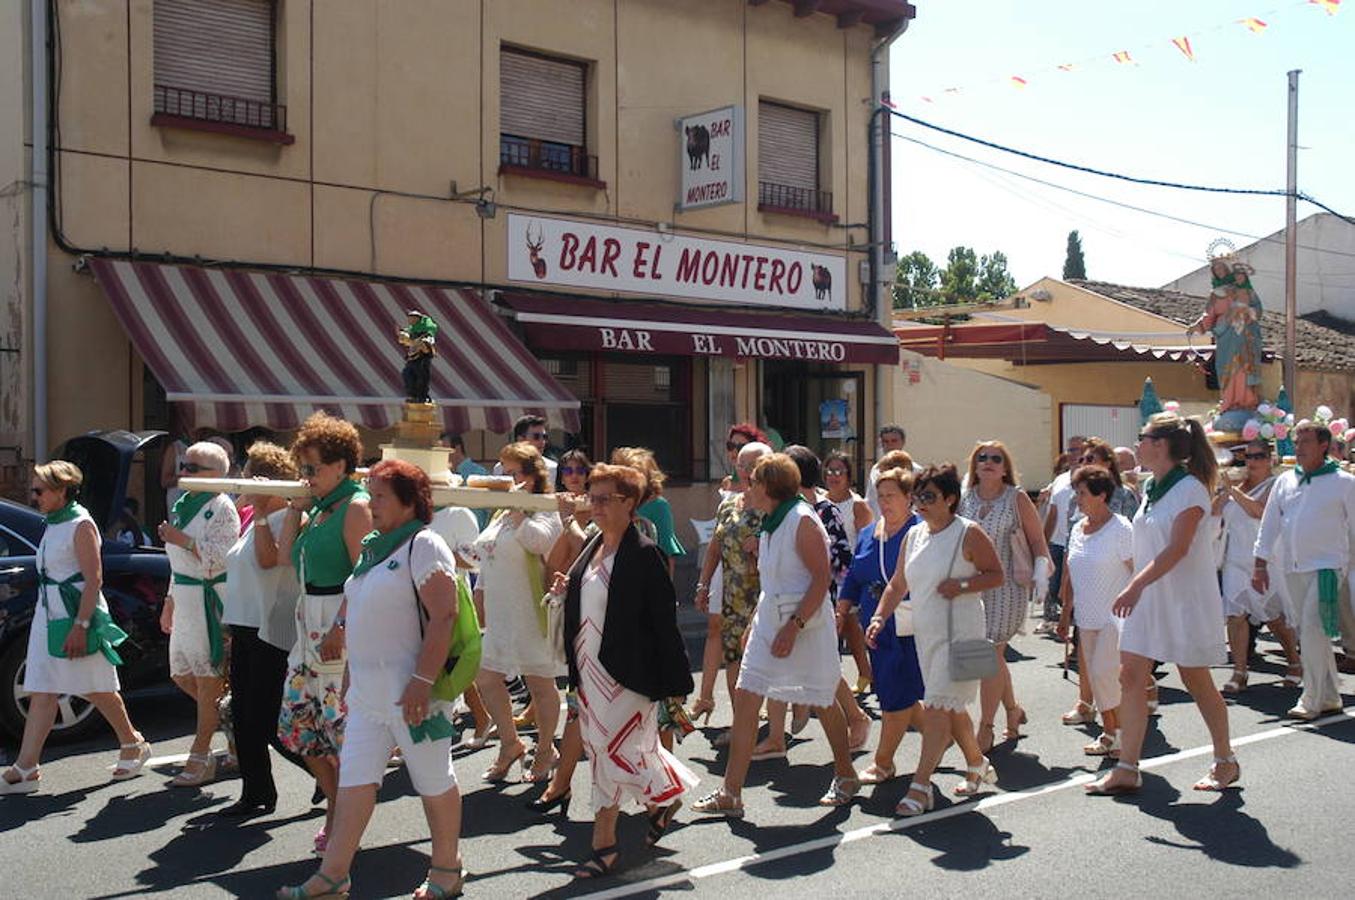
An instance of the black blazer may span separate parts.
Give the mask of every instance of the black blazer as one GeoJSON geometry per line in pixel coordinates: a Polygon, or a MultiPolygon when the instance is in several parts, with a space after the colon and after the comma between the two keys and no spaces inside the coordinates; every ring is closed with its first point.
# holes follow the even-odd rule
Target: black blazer
{"type": "MultiPolygon", "coordinates": [[[[677,626],[675,591],[663,553],[632,524],[626,531],[616,553],[611,574],[606,614],[600,646],[600,662],[614,679],[624,687],[654,700],[690,695],[694,687],[685,646],[677,626]]],[[[602,536],[598,533],[587,542],[569,571],[564,613],[564,639],[570,686],[576,689],[580,681],[574,643],[580,627],[581,581],[587,566],[601,545],[602,536]]]]}

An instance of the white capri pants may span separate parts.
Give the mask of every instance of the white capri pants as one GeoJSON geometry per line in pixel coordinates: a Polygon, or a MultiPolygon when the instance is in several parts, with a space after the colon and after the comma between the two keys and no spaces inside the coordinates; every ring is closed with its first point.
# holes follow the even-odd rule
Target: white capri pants
{"type": "MultiPolygon", "coordinates": [[[[458,785],[451,756],[452,738],[418,742],[414,741],[407,726],[400,720],[389,720],[372,715],[359,708],[350,707],[347,712],[343,743],[340,754],[339,788],[346,788],[381,784],[392,750],[398,745],[415,791],[422,797],[439,797],[458,785]]],[[[441,710],[442,704],[436,704],[432,711],[450,715],[450,705],[441,710]]]]}
{"type": "Polygon", "coordinates": [[[1119,679],[1120,657],[1118,628],[1112,623],[1100,629],[1079,629],[1081,673],[1090,683],[1096,708],[1102,711],[1117,709],[1121,701],[1121,689],[1119,679]]]}

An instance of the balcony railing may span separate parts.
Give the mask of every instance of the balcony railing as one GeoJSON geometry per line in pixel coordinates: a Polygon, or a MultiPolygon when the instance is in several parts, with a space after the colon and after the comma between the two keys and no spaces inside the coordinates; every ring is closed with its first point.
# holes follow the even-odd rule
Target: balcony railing
{"type": "Polygon", "coordinates": [[[504,167],[558,174],[593,181],[597,180],[598,164],[596,156],[587,155],[583,147],[523,138],[501,134],[500,166],[504,167]]]}
{"type": "Polygon", "coordinates": [[[781,211],[798,212],[819,216],[832,216],[833,209],[831,192],[759,181],[759,206],[781,211]]]}
{"type": "Polygon", "coordinates": [[[278,132],[286,132],[286,109],[284,105],[158,84],[154,86],[154,110],[156,114],[201,122],[278,132]]]}

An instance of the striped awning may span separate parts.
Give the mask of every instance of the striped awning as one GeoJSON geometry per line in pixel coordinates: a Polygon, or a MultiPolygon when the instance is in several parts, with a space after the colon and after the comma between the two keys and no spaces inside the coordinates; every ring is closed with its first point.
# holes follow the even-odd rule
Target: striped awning
{"type": "Polygon", "coordinates": [[[395,338],[410,309],[419,309],[439,323],[438,352],[432,367],[431,392],[448,430],[508,432],[514,419],[529,412],[542,415],[554,426],[573,433],[579,429],[578,401],[546,372],[476,292],[432,286],[347,280],[230,268],[181,266],[93,257],[89,264],[134,345],[171,400],[192,424],[231,432],[258,425],[280,430],[295,429],[312,412],[321,409],[372,429],[392,428],[401,418],[403,353],[395,338]]]}

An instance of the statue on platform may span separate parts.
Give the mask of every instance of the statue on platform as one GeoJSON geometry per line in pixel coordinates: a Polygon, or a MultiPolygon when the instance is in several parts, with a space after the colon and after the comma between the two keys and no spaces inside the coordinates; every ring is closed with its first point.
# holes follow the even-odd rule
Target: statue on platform
{"type": "Polygon", "coordinates": [[[1214,362],[1221,393],[1219,411],[1221,415],[1233,410],[1254,410],[1259,402],[1257,390],[1261,382],[1263,342],[1260,324],[1263,308],[1250,282],[1253,269],[1243,262],[1222,255],[1211,260],[1212,289],[1204,313],[1187,330],[1187,334],[1212,332],[1214,340],[1214,362]]]}
{"type": "Polygon", "coordinates": [[[406,361],[402,373],[406,402],[425,404],[430,403],[431,364],[436,352],[435,342],[438,326],[432,319],[418,310],[407,310],[408,324],[397,335],[399,343],[403,347],[406,361]]]}

